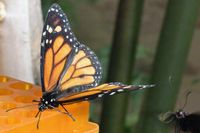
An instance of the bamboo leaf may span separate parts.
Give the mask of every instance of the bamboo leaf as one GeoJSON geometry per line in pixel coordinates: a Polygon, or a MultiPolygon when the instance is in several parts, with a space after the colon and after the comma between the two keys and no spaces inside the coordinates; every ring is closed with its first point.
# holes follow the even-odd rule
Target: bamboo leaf
{"type": "MultiPolygon", "coordinates": [[[[130,83],[131,79],[130,80],[132,68],[135,56],[136,47],[139,33],[140,21],[140,14],[142,10],[141,6],[137,6],[139,5],[143,5],[143,1],[137,0],[120,0],[118,9],[117,18],[115,26],[115,30],[113,39],[113,43],[111,51],[110,62],[107,81],[109,82],[114,81],[118,81],[126,83],[130,83]],[[133,44],[133,40],[134,38],[134,42],[133,44]]],[[[126,94],[119,94],[121,95],[114,96],[107,98],[104,99],[103,105],[102,116],[101,121],[100,132],[105,133],[120,133],[124,132],[125,120],[126,113],[128,100],[128,95],[126,94]]]]}

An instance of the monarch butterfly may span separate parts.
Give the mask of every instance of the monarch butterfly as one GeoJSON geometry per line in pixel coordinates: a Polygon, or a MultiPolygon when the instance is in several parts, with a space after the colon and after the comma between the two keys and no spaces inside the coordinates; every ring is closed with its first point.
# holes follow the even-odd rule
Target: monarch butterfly
{"type": "Polygon", "coordinates": [[[196,133],[200,133],[200,113],[189,113],[184,111],[183,109],[185,106],[187,102],[187,97],[188,99],[189,94],[191,94],[191,92],[188,92],[187,94],[185,103],[183,107],[175,112],[168,112],[164,114],[162,114],[159,116],[160,120],[168,124],[173,124],[175,127],[175,133],[180,133],[181,131],[186,132],[196,133]]]}
{"type": "MultiPolygon", "coordinates": [[[[153,87],[155,85],[125,85],[121,83],[117,82],[106,83],[99,86],[97,86],[101,78],[102,70],[100,63],[95,53],[86,46],[78,41],[72,31],[68,21],[67,17],[58,4],[54,4],[49,8],[42,34],[41,42],[41,46],[40,67],[41,77],[42,97],[39,101],[35,100],[33,101],[39,103],[38,106],[39,110],[36,116],[37,118],[38,114],[40,120],[41,112],[47,109],[53,109],[60,112],[57,107],[60,106],[67,112],[62,112],[66,114],[74,120],[73,116],[68,112],[64,105],[82,101],[92,100],[93,99],[111,95],[129,90],[136,90],[153,87]]],[[[37,126],[38,128],[39,120],[38,122],[37,126]]]]}

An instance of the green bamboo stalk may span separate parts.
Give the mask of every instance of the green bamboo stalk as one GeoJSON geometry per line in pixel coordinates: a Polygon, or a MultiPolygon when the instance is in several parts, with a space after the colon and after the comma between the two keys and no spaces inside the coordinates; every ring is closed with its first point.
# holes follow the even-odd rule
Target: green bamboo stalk
{"type": "Polygon", "coordinates": [[[161,123],[158,119],[158,114],[169,111],[174,109],[182,78],[192,38],[195,26],[197,20],[200,2],[199,0],[169,0],[165,17],[160,37],[159,44],[157,48],[153,70],[152,79],[151,81],[158,86],[154,89],[148,90],[145,95],[145,99],[143,105],[140,115],[139,125],[137,132],[140,133],[169,133],[170,129],[165,125],[161,123]],[[169,76],[173,77],[172,78],[172,87],[170,87],[169,82],[169,76]]]}
{"type": "MultiPolygon", "coordinates": [[[[129,82],[130,72],[134,59],[135,55],[136,43],[132,43],[134,39],[138,40],[139,29],[140,25],[140,15],[137,14],[140,13],[140,7],[139,9],[137,5],[142,5],[143,1],[144,0],[120,0],[118,10],[117,18],[115,26],[115,30],[113,40],[113,45],[112,45],[109,68],[107,80],[108,82],[115,81],[120,81],[125,83],[129,82]],[[133,33],[133,29],[134,27],[134,31],[133,33]]],[[[125,119],[128,98],[127,94],[121,94],[119,95],[107,98],[104,99],[103,106],[101,121],[100,132],[105,133],[121,133],[124,131],[125,119]]]]}

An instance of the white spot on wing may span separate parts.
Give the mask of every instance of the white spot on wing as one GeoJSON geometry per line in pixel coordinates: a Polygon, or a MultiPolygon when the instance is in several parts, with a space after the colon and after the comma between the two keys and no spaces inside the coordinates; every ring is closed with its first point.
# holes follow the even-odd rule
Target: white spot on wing
{"type": "Polygon", "coordinates": [[[121,89],[116,90],[119,92],[123,92],[125,90],[121,89]]]}
{"type": "Polygon", "coordinates": [[[75,50],[76,54],[78,52],[78,48],[76,48],[75,50]]]}
{"type": "Polygon", "coordinates": [[[48,43],[48,39],[46,39],[46,45],[48,43]]]}
{"type": "Polygon", "coordinates": [[[98,97],[100,98],[105,94],[99,94],[98,97]]]}
{"type": "Polygon", "coordinates": [[[113,95],[117,92],[113,92],[111,93],[109,94],[112,95],[113,95]]]}
{"type": "Polygon", "coordinates": [[[105,91],[104,94],[106,94],[110,91],[105,91]]]}
{"type": "Polygon", "coordinates": [[[52,33],[53,30],[52,27],[49,27],[48,32],[51,33],[52,33]]]}
{"type": "Polygon", "coordinates": [[[46,35],[46,31],[44,31],[42,35],[45,36],[46,35]]]}
{"type": "Polygon", "coordinates": [[[98,85],[95,81],[95,86],[97,86],[98,85]]]}
{"type": "Polygon", "coordinates": [[[55,29],[56,32],[60,32],[62,30],[61,26],[57,26],[55,29]]]}
{"type": "Polygon", "coordinates": [[[46,28],[47,32],[49,28],[49,25],[47,25],[46,28]]]}
{"type": "Polygon", "coordinates": [[[133,87],[130,85],[128,86],[122,87],[126,89],[133,87]]]}

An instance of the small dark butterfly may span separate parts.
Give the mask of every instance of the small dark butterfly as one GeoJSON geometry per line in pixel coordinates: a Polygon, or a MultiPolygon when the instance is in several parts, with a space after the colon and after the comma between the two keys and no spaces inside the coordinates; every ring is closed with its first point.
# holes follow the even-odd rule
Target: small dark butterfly
{"type": "Polygon", "coordinates": [[[159,118],[162,122],[170,124],[174,126],[175,128],[175,133],[185,132],[186,133],[200,133],[200,113],[190,113],[186,112],[183,110],[185,107],[187,103],[189,95],[193,92],[189,91],[188,91],[186,95],[185,103],[184,104],[182,108],[183,109],[180,109],[175,112],[168,112],[160,115],[159,118]]]}
{"type": "Polygon", "coordinates": [[[186,112],[182,110],[179,110],[175,112],[168,112],[161,116],[160,115],[160,120],[166,123],[173,124],[175,127],[175,133],[180,133],[181,131],[187,133],[187,132],[192,133],[200,133],[200,113],[191,113],[191,114],[186,112]]]}
{"type": "Polygon", "coordinates": [[[102,70],[101,65],[95,53],[86,46],[78,41],[71,29],[69,22],[66,15],[62,10],[59,5],[54,4],[49,8],[42,34],[41,45],[40,70],[41,76],[42,96],[40,100],[34,100],[34,102],[38,102],[38,108],[39,110],[36,116],[41,116],[41,112],[47,109],[52,109],[59,112],[64,113],[68,115],[74,120],[73,116],[68,112],[64,105],[78,102],[91,100],[96,98],[100,98],[105,96],[109,96],[130,90],[138,90],[155,86],[153,85],[125,85],[121,83],[117,82],[106,83],[98,86],[100,80],[102,76],[102,70]],[[62,112],[56,107],[61,106],[66,112],[62,112]]]}

